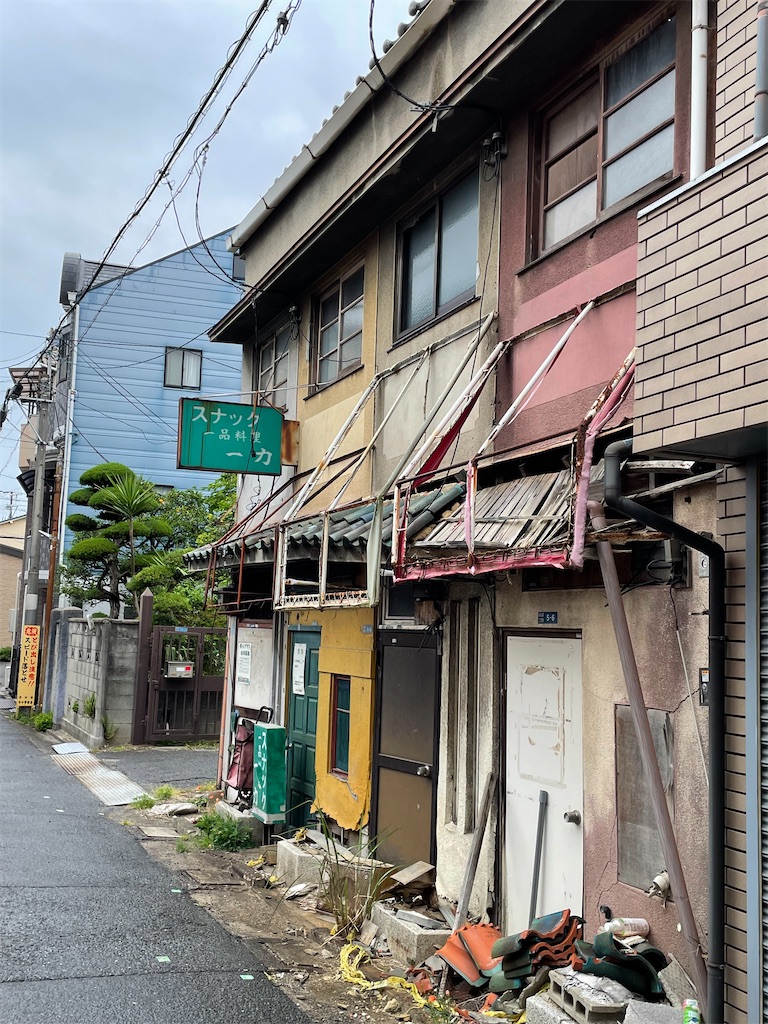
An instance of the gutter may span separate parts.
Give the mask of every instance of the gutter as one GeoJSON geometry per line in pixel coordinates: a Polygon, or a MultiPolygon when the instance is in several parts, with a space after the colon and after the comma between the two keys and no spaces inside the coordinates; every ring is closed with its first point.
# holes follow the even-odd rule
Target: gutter
{"type": "MultiPolygon", "coordinates": [[[[375,67],[362,80],[285,170],[243,220],[234,230],[226,244],[232,252],[242,247],[282,201],[304,177],[310,169],[337,140],[386,83],[380,71],[375,67]]],[[[422,45],[425,40],[451,11],[458,0],[430,0],[427,6],[408,27],[402,37],[378,60],[387,77],[391,77],[422,45]]]]}
{"type": "Polygon", "coordinates": [[[713,540],[692,531],[622,495],[620,473],[621,457],[631,454],[632,440],[627,439],[610,444],[604,454],[605,478],[605,505],[656,530],[666,533],[709,558],[710,567],[709,582],[709,751],[710,773],[708,837],[708,894],[709,898],[707,974],[708,978],[707,1021],[718,1022],[724,1020],[725,900],[725,669],[726,646],[725,625],[725,556],[723,548],[713,540]]]}

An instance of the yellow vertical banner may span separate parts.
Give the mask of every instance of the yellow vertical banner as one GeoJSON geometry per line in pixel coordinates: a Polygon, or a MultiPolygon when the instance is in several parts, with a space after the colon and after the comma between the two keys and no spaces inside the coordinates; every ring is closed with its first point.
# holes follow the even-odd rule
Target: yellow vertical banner
{"type": "Polygon", "coordinates": [[[27,625],[23,627],[17,689],[16,704],[17,708],[34,706],[35,700],[38,666],[40,627],[36,625],[27,625]]]}

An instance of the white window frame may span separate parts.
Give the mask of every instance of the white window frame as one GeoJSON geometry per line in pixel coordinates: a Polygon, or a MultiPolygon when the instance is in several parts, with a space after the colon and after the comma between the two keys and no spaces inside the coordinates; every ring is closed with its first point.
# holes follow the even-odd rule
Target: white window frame
{"type": "Polygon", "coordinates": [[[164,372],[164,387],[182,390],[200,390],[202,383],[202,350],[196,350],[185,348],[166,347],[165,351],[164,372]],[[179,383],[169,383],[169,363],[175,355],[181,353],[181,364],[178,376],[179,383]],[[185,381],[185,377],[191,374],[195,375],[197,383],[191,384],[185,381]],[[194,374],[195,361],[197,373],[194,374]]]}

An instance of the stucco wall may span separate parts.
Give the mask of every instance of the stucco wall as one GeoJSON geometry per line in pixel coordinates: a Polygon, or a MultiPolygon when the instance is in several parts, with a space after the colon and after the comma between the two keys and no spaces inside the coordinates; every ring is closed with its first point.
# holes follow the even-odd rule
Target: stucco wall
{"type": "MultiPolygon", "coordinates": [[[[436,839],[437,851],[437,888],[439,894],[458,899],[474,834],[476,813],[488,773],[500,765],[500,710],[495,635],[489,609],[493,596],[486,593],[480,583],[452,584],[449,593],[449,602],[459,602],[458,636],[452,635],[450,616],[444,626],[440,714],[440,749],[438,782],[436,839]],[[456,668],[459,691],[455,706],[448,703],[450,658],[447,654],[455,645],[462,651],[467,628],[467,604],[472,599],[479,599],[478,673],[475,705],[477,716],[475,736],[469,736],[468,716],[456,712],[466,696],[467,667],[460,655],[456,668]],[[468,753],[476,743],[476,736],[480,741],[474,758],[468,753]],[[452,798],[451,789],[455,789],[455,802],[452,798]]],[[[484,838],[470,900],[470,913],[481,915],[495,903],[494,865],[496,853],[498,800],[494,800],[484,838]]]]}
{"type": "Polygon", "coordinates": [[[22,556],[26,518],[18,518],[0,523],[0,585],[0,646],[11,646],[13,639],[13,634],[10,628],[10,611],[16,607],[17,587],[17,575],[22,569],[22,556]]]}
{"type": "MultiPolygon", "coordinates": [[[[600,923],[599,905],[608,904],[616,915],[644,917],[651,923],[651,940],[667,953],[673,952],[687,966],[687,956],[677,928],[678,918],[672,903],[665,910],[659,901],[647,898],[643,891],[617,881],[615,705],[627,703],[627,694],[603,589],[522,593],[521,575],[513,575],[509,583],[496,586],[496,619],[498,626],[537,629],[537,611],[544,609],[558,612],[558,628],[582,630],[584,808],[584,911],[587,935],[595,932],[600,923]]],[[[707,709],[699,707],[696,689],[692,706],[687,691],[674,629],[674,618],[667,586],[637,588],[626,593],[624,601],[647,706],[670,712],[674,721],[675,747],[675,829],[694,913],[703,930],[707,920],[707,790],[693,720],[698,722],[707,754],[707,709]]],[[[694,571],[691,588],[674,591],[684,653],[692,687],[698,687],[698,669],[707,666],[707,582],[694,571]]],[[[713,486],[705,485],[675,495],[674,520],[692,529],[715,531],[715,492],[713,486]]],[[[557,856],[545,842],[544,857],[557,856]]]]}
{"type": "MultiPolygon", "coordinates": [[[[419,431],[426,415],[442,392],[476,334],[478,322],[498,310],[498,239],[500,208],[500,184],[495,177],[486,182],[482,173],[479,178],[476,299],[399,341],[397,337],[398,305],[398,226],[403,219],[427,204],[464,174],[477,170],[480,159],[479,149],[465,153],[382,226],[380,234],[380,272],[378,286],[376,333],[376,361],[379,370],[415,356],[429,346],[434,346],[383,431],[376,449],[374,487],[382,486],[396,465],[400,456],[419,431]]],[[[464,424],[457,444],[445,461],[459,462],[469,458],[489,433],[493,419],[493,383],[490,379],[480,398],[464,424]]],[[[495,322],[432,423],[433,429],[484,361],[498,340],[495,322]]],[[[376,423],[380,423],[414,371],[416,363],[412,362],[386,379],[376,403],[376,423]]]]}
{"type": "MultiPolygon", "coordinates": [[[[358,116],[354,123],[334,145],[329,155],[312,168],[291,195],[291,201],[283,201],[258,230],[258,244],[249,243],[245,249],[248,284],[257,284],[271,269],[356,183],[360,183],[370,168],[376,164],[376,178],[395,171],[400,146],[406,147],[412,139],[416,123],[421,133],[431,130],[432,117],[414,115],[411,106],[390,90],[384,88],[358,116]],[[391,150],[389,160],[376,162],[391,150]]],[[[476,0],[471,4],[456,4],[418,55],[397,73],[398,89],[426,103],[439,96],[497,37],[505,27],[515,22],[532,4],[531,0],[505,0],[504,5],[487,0],[476,0]]],[[[358,184],[354,195],[360,194],[362,187],[358,184]]],[[[313,144],[311,139],[307,148],[311,152],[313,144]]]]}
{"type": "Polygon", "coordinates": [[[289,625],[319,625],[321,629],[319,657],[319,691],[316,746],[316,785],[315,806],[345,829],[358,830],[367,823],[371,796],[372,748],[374,701],[374,612],[370,609],[342,609],[329,611],[293,611],[285,616],[289,625]],[[350,710],[349,771],[346,778],[330,772],[332,724],[331,694],[333,674],[350,676],[350,710]]]}

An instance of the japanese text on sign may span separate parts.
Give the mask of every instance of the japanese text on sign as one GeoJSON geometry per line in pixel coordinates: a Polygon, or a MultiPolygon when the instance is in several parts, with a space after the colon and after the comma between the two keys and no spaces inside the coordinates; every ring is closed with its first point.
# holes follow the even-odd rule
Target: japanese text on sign
{"type": "Polygon", "coordinates": [[[25,625],[23,629],[21,645],[16,702],[17,708],[24,707],[33,707],[35,700],[38,666],[39,643],[40,627],[35,625],[25,625]]]}
{"type": "Polygon", "coordinates": [[[270,475],[280,475],[281,469],[282,414],[270,406],[253,406],[236,403],[218,402],[199,399],[182,399],[180,403],[178,457],[178,468],[270,475]]]}

